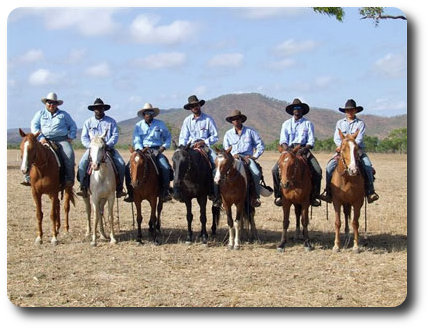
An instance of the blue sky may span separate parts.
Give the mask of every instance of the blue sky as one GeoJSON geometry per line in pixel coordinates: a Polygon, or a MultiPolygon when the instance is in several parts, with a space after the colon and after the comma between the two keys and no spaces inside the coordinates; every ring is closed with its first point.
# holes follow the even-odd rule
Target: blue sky
{"type": "MultiPolygon", "coordinates": [[[[65,102],[61,108],[70,113],[80,128],[85,119],[93,114],[86,108],[97,96],[113,106],[108,113],[118,121],[132,118],[146,101],[163,109],[181,107],[186,103],[188,95],[197,94],[200,99],[210,99],[224,94],[254,92],[290,102],[297,97],[312,106],[336,109],[352,97],[365,108],[365,113],[387,116],[407,113],[407,22],[399,20],[382,21],[376,28],[371,20],[360,20],[357,8],[347,8],[344,22],[315,13],[309,8],[102,8],[40,8],[17,8],[9,14],[7,25],[7,128],[28,127],[33,114],[44,106],[39,100],[52,90],[65,102]]],[[[399,10],[393,8],[386,11],[399,15],[399,10]]]]}

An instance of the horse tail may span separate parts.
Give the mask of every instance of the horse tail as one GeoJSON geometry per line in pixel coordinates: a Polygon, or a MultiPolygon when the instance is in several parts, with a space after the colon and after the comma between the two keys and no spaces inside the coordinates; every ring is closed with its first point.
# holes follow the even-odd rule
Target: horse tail
{"type": "Polygon", "coordinates": [[[215,222],[217,227],[219,226],[220,214],[220,210],[221,208],[216,206],[212,206],[213,221],[215,222]]]}
{"type": "Polygon", "coordinates": [[[72,187],[68,187],[61,191],[61,200],[63,200],[64,195],[64,191],[65,189],[66,195],[66,202],[67,200],[72,203],[74,207],[76,207],[75,200],[75,194],[72,187]]]}

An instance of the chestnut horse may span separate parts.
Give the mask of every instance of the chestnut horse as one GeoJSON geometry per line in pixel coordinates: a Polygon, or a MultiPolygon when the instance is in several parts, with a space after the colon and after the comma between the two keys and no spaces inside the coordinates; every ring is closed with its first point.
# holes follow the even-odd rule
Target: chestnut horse
{"type": "Polygon", "coordinates": [[[160,232],[161,221],[160,217],[163,206],[163,202],[161,196],[161,192],[158,170],[151,154],[151,149],[147,148],[140,150],[135,150],[130,147],[130,151],[131,153],[129,162],[130,166],[131,185],[133,189],[134,204],[136,205],[137,213],[137,223],[138,227],[137,232],[137,242],[142,244],[142,234],[141,225],[143,217],[142,216],[141,204],[143,200],[147,200],[150,204],[151,210],[149,222],[149,232],[152,237],[153,243],[157,245],[160,243],[157,237],[157,231],[160,232]]]}
{"type": "Polygon", "coordinates": [[[69,229],[69,221],[70,201],[75,206],[73,187],[62,188],[60,181],[60,166],[54,151],[47,146],[41,144],[36,138],[40,135],[40,131],[35,134],[30,133],[26,134],[22,129],[18,130],[23,139],[20,145],[22,163],[21,168],[22,174],[30,174],[31,189],[33,198],[36,205],[36,209],[37,227],[38,235],[35,241],[36,244],[41,244],[43,235],[42,226],[43,213],[42,212],[42,194],[48,195],[51,201],[51,212],[50,216],[52,224],[52,237],[51,242],[54,246],[58,243],[57,236],[59,234],[60,222],[60,203],[58,195],[60,191],[62,195],[65,190],[64,210],[65,214],[65,228],[68,233],[69,229]]]}
{"type": "Polygon", "coordinates": [[[90,201],[94,215],[94,225],[92,235],[91,245],[96,246],[96,238],[97,227],[100,226],[100,234],[105,240],[106,238],[103,228],[103,222],[104,206],[108,201],[108,213],[110,228],[110,243],[114,244],[117,243],[114,233],[113,207],[114,207],[116,184],[116,179],[113,161],[107,154],[105,138],[107,131],[100,136],[96,135],[91,139],[89,156],[91,173],[89,179],[89,197],[83,199],[86,205],[87,219],[87,236],[91,236],[91,212],[90,201]]]}
{"type": "Polygon", "coordinates": [[[359,226],[359,219],[361,208],[363,204],[365,195],[364,178],[359,169],[358,144],[354,141],[358,134],[358,130],[353,134],[344,136],[339,129],[339,134],[341,138],[342,142],[340,149],[339,161],[331,179],[331,188],[333,203],[335,214],[335,239],[333,251],[338,252],[340,248],[340,228],[341,224],[340,211],[342,205],[343,207],[345,222],[345,234],[349,233],[348,221],[351,217],[351,205],[354,210],[354,215],[352,223],[354,234],[354,240],[353,251],[359,253],[359,248],[358,244],[359,238],[358,230],[359,226]]]}
{"type": "MultiPolygon", "coordinates": [[[[177,200],[186,204],[188,232],[187,231],[186,243],[189,244],[192,242],[192,222],[193,218],[192,209],[192,199],[196,198],[200,208],[200,216],[201,228],[200,237],[203,244],[207,244],[208,236],[206,228],[207,219],[206,212],[207,198],[212,186],[214,185],[211,165],[208,156],[204,155],[205,151],[196,150],[189,145],[176,147],[176,143],[173,143],[176,149],[172,158],[173,161],[174,175],[173,197],[177,200]]],[[[212,235],[216,235],[216,228],[219,220],[220,208],[212,205],[212,213],[213,217],[212,228],[212,235]]]]}
{"type": "Polygon", "coordinates": [[[214,182],[219,185],[223,206],[226,211],[227,219],[227,223],[229,227],[229,248],[236,250],[240,248],[241,230],[246,219],[251,227],[251,235],[252,239],[257,237],[257,231],[255,226],[254,217],[255,209],[250,205],[248,180],[244,163],[239,159],[235,159],[231,154],[232,146],[226,150],[222,150],[215,148],[217,155],[215,163],[216,167],[216,173],[214,178],[214,182]],[[233,204],[236,208],[236,218],[233,222],[232,211],[233,204]]]}
{"type": "Polygon", "coordinates": [[[312,187],[311,178],[311,173],[306,161],[303,157],[296,155],[301,147],[297,146],[292,150],[284,150],[280,145],[278,149],[281,154],[278,161],[283,212],[283,230],[280,244],[277,250],[284,251],[287,240],[287,232],[289,225],[289,217],[291,205],[294,205],[296,217],[296,238],[300,230],[300,218],[303,228],[304,248],[311,251],[312,247],[308,235],[308,231],[309,217],[308,212],[310,204],[310,195],[312,187]]]}

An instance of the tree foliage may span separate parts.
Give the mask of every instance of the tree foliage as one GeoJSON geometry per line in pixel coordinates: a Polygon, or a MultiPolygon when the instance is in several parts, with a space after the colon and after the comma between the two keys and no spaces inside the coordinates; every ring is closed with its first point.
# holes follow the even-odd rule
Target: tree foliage
{"type": "MultiPolygon", "coordinates": [[[[395,16],[386,14],[383,7],[360,7],[359,10],[359,14],[361,17],[361,19],[372,19],[376,27],[378,25],[381,19],[398,19],[407,20],[405,16],[401,15],[395,16]]],[[[313,10],[318,13],[325,14],[329,16],[334,16],[338,21],[342,22],[345,15],[345,13],[342,7],[313,7],[313,10]]]]}

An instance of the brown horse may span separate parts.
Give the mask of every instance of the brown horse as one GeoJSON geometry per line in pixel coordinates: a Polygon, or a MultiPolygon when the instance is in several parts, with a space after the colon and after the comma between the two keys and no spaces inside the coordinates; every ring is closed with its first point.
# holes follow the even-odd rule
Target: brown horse
{"type": "Polygon", "coordinates": [[[340,211],[342,205],[345,217],[345,233],[349,234],[348,220],[351,216],[351,205],[354,210],[354,217],[352,223],[354,234],[354,242],[353,251],[359,253],[358,241],[359,237],[358,233],[360,212],[364,201],[365,192],[364,185],[364,179],[359,170],[359,165],[358,146],[355,140],[358,130],[352,135],[346,135],[345,137],[339,129],[339,132],[342,142],[340,149],[340,157],[331,180],[331,187],[333,202],[335,213],[335,239],[333,251],[338,252],[340,248],[340,228],[341,224],[340,211]]]}
{"type": "Polygon", "coordinates": [[[23,130],[19,129],[19,132],[23,139],[20,145],[22,163],[21,168],[22,174],[30,174],[31,189],[33,198],[36,205],[36,212],[38,236],[35,241],[37,244],[41,244],[43,235],[42,226],[43,213],[42,212],[42,194],[48,194],[51,201],[51,212],[50,216],[52,224],[52,237],[51,242],[54,246],[58,243],[57,236],[59,234],[60,222],[60,203],[58,194],[65,192],[64,208],[65,216],[65,228],[68,233],[69,229],[69,220],[70,202],[74,203],[74,196],[73,187],[64,188],[60,186],[60,166],[54,153],[50,148],[41,144],[37,139],[40,133],[33,134],[31,133],[26,134],[23,130]]]}
{"type": "Polygon", "coordinates": [[[151,155],[151,149],[147,148],[140,150],[135,150],[130,147],[130,151],[131,153],[129,162],[130,168],[131,184],[133,188],[133,196],[137,211],[137,223],[138,227],[137,238],[137,243],[142,243],[142,235],[141,224],[143,219],[142,214],[141,204],[143,200],[147,200],[149,202],[151,209],[149,223],[149,232],[155,245],[161,244],[160,243],[157,237],[157,231],[160,232],[161,222],[160,217],[163,205],[159,180],[158,170],[151,155]]]}
{"type": "Polygon", "coordinates": [[[224,208],[226,212],[229,229],[229,243],[228,245],[230,249],[240,249],[241,230],[244,225],[244,220],[248,221],[251,228],[251,234],[252,238],[257,237],[257,231],[255,226],[254,217],[255,209],[250,204],[248,189],[249,188],[247,176],[244,165],[241,160],[234,159],[231,153],[231,147],[226,150],[215,149],[217,156],[215,161],[216,169],[214,180],[216,184],[219,184],[220,193],[224,208]],[[236,208],[236,218],[233,223],[232,208],[234,204],[236,208]]]}
{"type": "Polygon", "coordinates": [[[289,217],[291,205],[294,205],[296,217],[296,237],[300,229],[300,217],[303,228],[304,247],[308,251],[312,249],[308,234],[309,217],[308,212],[310,204],[310,195],[312,187],[310,170],[305,159],[297,155],[300,145],[291,150],[284,150],[281,145],[277,148],[281,154],[278,161],[283,211],[283,229],[281,241],[278,247],[278,251],[284,251],[287,240],[287,232],[289,225],[289,217]]]}

